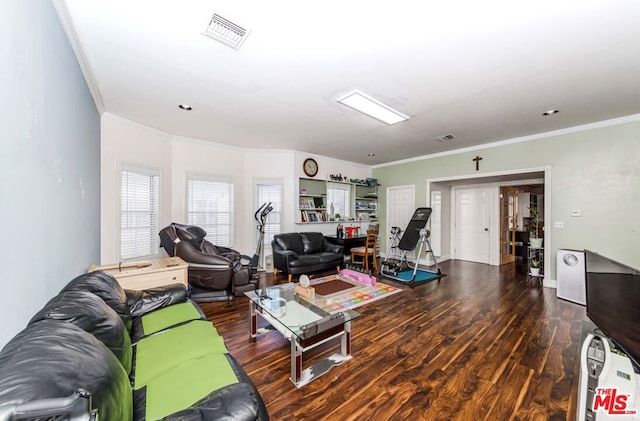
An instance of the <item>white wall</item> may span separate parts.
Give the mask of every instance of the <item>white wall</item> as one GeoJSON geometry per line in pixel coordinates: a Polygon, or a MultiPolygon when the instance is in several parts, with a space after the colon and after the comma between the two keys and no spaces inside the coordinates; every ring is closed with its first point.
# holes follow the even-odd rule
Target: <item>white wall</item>
{"type": "Polygon", "coordinates": [[[371,166],[364,165],[337,159],[316,155],[304,153],[296,151],[294,159],[294,175],[296,178],[301,177],[308,177],[304,174],[303,167],[303,162],[308,158],[314,158],[318,164],[318,174],[313,178],[323,180],[329,180],[330,174],[340,174],[344,177],[351,179],[352,178],[364,179],[371,176],[371,166]]]}
{"type": "Polygon", "coordinates": [[[171,204],[171,137],[167,134],[140,124],[135,123],[105,112],[101,119],[101,188],[102,192],[100,228],[101,234],[101,243],[100,264],[118,263],[120,254],[119,250],[120,210],[119,191],[121,165],[134,165],[160,171],[160,226],[165,226],[170,222],[172,209],[171,204]]]}
{"type": "MultiPolygon", "coordinates": [[[[101,228],[102,232],[101,251],[101,264],[113,263],[119,261],[118,239],[119,225],[119,180],[120,166],[124,163],[156,169],[161,172],[161,228],[172,222],[185,223],[186,173],[231,178],[235,181],[234,248],[250,256],[255,252],[257,235],[256,229],[254,187],[258,180],[270,180],[282,182],[283,187],[282,231],[287,232],[312,230],[333,233],[336,227],[332,224],[316,224],[304,226],[296,223],[298,178],[303,176],[302,162],[311,155],[318,161],[320,170],[317,178],[327,179],[329,174],[339,173],[355,178],[370,178],[370,167],[315,155],[304,154],[294,151],[246,149],[188,138],[173,136],[114,115],[105,114],[102,119],[102,183],[101,228]]],[[[270,254],[268,246],[264,253],[270,254]]]]}
{"type": "MultiPolygon", "coordinates": [[[[245,201],[248,205],[243,224],[245,228],[241,244],[247,245],[247,251],[252,251],[247,255],[253,255],[257,244],[257,231],[254,216],[256,210],[254,192],[256,181],[263,180],[282,183],[282,194],[283,198],[281,220],[283,232],[289,232],[294,230],[294,213],[292,209],[298,205],[295,200],[294,171],[292,163],[294,159],[294,151],[264,150],[246,150],[244,154],[244,162],[247,175],[245,179],[245,201]]],[[[264,255],[271,254],[269,244],[264,251],[264,255]]]]}
{"type": "MultiPolygon", "coordinates": [[[[186,174],[229,178],[233,180],[235,185],[234,189],[235,209],[235,214],[244,214],[246,205],[244,199],[245,187],[242,181],[244,177],[244,158],[242,150],[231,147],[211,144],[198,140],[174,137],[171,142],[170,164],[172,168],[171,217],[172,222],[186,223],[185,209],[186,211],[186,174]]],[[[237,229],[234,233],[233,248],[238,245],[238,239],[242,236],[237,229]]]]}
{"type": "Polygon", "coordinates": [[[2,293],[0,297],[0,347],[24,327],[30,318],[71,279],[87,270],[99,257],[99,211],[100,195],[99,172],[99,116],[51,2],[36,0],[3,0],[0,4],[0,67],[0,93],[0,146],[0,258],[2,262],[2,293]]]}

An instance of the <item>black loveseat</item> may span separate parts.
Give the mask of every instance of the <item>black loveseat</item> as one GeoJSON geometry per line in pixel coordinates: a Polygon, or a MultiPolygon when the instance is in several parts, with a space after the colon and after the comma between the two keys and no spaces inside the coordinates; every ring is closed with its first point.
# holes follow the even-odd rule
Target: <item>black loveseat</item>
{"type": "Polygon", "coordinates": [[[186,289],[180,284],[144,291],[125,291],[111,275],[103,272],[93,272],[75,278],[31,319],[26,328],[9,341],[0,353],[0,420],[70,419],[75,421],[93,419],[90,411],[95,411],[100,421],[157,420],[269,420],[268,414],[260,395],[242,368],[227,351],[223,340],[211,323],[207,321],[197,304],[187,299],[186,289]]]}
{"type": "Polygon", "coordinates": [[[340,269],[344,263],[343,246],[329,243],[325,238],[323,234],[318,232],[302,232],[300,233],[290,233],[276,234],[272,242],[272,246],[274,263],[274,274],[280,271],[288,275],[289,281],[291,281],[292,275],[297,275],[335,268],[340,269]]]}

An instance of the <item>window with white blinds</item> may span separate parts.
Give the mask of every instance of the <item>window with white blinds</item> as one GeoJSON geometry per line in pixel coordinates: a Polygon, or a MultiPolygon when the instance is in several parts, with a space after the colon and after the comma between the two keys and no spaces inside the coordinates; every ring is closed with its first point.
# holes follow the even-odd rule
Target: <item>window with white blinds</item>
{"type": "Polygon", "coordinates": [[[342,218],[346,218],[350,217],[351,207],[350,205],[351,201],[351,189],[350,185],[333,183],[327,183],[327,201],[326,205],[329,210],[333,204],[333,211],[334,215],[339,213],[342,218]]]}
{"type": "Polygon", "coordinates": [[[159,172],[151,170],[129,167],[122,167],[121,174],[121,219],[120,250],[122,260],[154,255],[158,252],[159,195],[159,172]]]}
{"type": "Polygon", "coordinates": [[[186,205],[187,223],[200,227],[208,233],[206,239],[215,245],[229,247],[233,246],[233,220],[234,186],[232,180],[214,179],[201,177],[187,176],[187,201],[186,205]]]}
{"type": "Polygon", "coordinates": [[[271,244],[274,235],[281,232],[281,212],[282,190],[282,185],[275,183],[266,183],[258,182],[256,185],[256,211],[262,204],[271,202],[273,209],[268,215],[264,229],[265,232],[263,244],[271,244]]]}

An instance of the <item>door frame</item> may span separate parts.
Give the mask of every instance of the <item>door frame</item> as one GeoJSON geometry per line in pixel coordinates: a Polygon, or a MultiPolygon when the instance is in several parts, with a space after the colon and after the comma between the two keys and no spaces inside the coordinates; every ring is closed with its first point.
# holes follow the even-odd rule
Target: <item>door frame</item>
{"type": "MultiPolygon", "coordinates": [[[[473,173],[464,175],[426,179],[426,205],[430,207],[431,195],[431,183],[463,182],[468,179],[471,184],[475,179],[490,177],[508,177],[516,175],[526,176],[526,174],[544,172],[544,211],[545,217],[550,220],[544,224],[550,229],[545,229],[544,234],[544,246],[545,250],[544,263],[545,270],[544,275],[543,285],[549,287],[556,287],[557,282],[551,278],[551,274],[556,272],[552,266],[552,257],[553,251],[552,246],[551,211],[552,167],[549,165],[545,166],[483,173],[473,173]]],[[[520,179],[491,183],[487,184],[504,185],[517,185],[530,180],[520,179]]],[[[444,249],[442,254],[447,254],[451,256],[454,244],[452,243],[448,252],[444,249]]],[[[452,225],[453,219],[447,222],[452,225]]],[[[496,244],[500,241],[498,237],[496,244]]]]}
{"type": "MultiPolygon", "coordinates": [[[[384,241],[380,247],[381,255],[383,250],[386,259],[386,251],[388,248],[387,242],[389,241],[391,236],[390,231],[391,225],[389,221],[390,209],[390,205],[389,201],[390,193],[389,195],[390,190],[403,189],[410,189],[412,198],[414,212],[416,208],[416,185],[401,185],[399,186],[390,186],[386,188],[386,200],[385,231],[385,236],[382,241],[384,241]]],[[[400,228],[404,231],[406,225],[400,228]]],[[[407,258],[411,260],[409,255],[407,258]]]]}

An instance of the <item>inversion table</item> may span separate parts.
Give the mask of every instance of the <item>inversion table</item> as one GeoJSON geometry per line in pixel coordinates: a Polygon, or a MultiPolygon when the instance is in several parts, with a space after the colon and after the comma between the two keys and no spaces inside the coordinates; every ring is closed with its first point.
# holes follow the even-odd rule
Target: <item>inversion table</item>
{"type": "Polygon", "coordinates": [[[426,207],[422,207],[416,209],[404,233],[400,238],[401,230],[396,227],[392,228],[392,239],[385,258],[381,263],[380,274],[385,277],[399,282],[407,284],[413,287],[418,284],[441,278],[445,276],[441,271],[432,249],[429,239],[431,233],[425,228],[433,209],[426,207]],[[435,263],[436,272],[429,271],[419,268],[420,260],[422,255],[423,249],[429,254],[435,263]],[[407,259],[407,254],[415,249],[419,242],[419,247],[418,254],[415,266],[411,266],[407,259]],[[401,255],[398,261],[390,261],[391,250],[396,249],[401,250],[401,255]]]}

